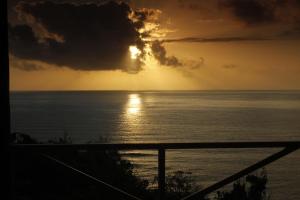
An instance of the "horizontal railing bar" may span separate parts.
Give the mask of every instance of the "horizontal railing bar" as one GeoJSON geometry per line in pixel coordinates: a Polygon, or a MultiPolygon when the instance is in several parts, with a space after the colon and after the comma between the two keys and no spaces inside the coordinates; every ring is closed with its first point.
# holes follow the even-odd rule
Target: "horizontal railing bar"
{"type": "Polygon", "coordinates": [[[110,144],[112,143],[106,144],[14,144],[10,145],[11,149],[17,151],[19,150],[24,151],[38,151],[61,150],[154,150],[163,148],[164,149],[207,149],[230,148],[268,148],[291,147],[300,147],[300,141],[281,141],[263,142],[260,141],[256,142],[213,142],[191,143],[126,143],[110,144]]]}

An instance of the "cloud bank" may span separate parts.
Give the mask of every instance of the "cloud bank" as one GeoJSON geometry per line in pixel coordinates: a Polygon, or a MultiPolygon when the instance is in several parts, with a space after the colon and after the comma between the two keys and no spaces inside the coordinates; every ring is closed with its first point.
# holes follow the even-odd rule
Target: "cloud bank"
{"type": "MultiPolygon", "coordinates": [[[[281,23],[290,24],[290,29],[265,37],[245,37],[241,36],[205,38],[199,37],[187,37],[171,39],[157,38],[151,40],[152,31],[157,31],[159,25],[155,22],[147,27],[149,21],[156,21],[161,11],[157,9],[146,8],[134,9],[127,3],[112,1],[100,1],[96,3],[92,1],[81,3],[75,3],[71,0],[67,2],[54,1],[26,2],[19,2],[15,8],[21,23],[14,24],[9,26],[10,46],[10,52],[13,57],[22,60],[35,60],[61,67],[68,67],[72,69],[88,71],[101,70],[120,70],[132,73],[138,73],[144,67],[145,46],[149,45],[152,55],[161,65],[173,67],[191,66],[194,68],[203,65],[204,60],[194,61],[187,61],[168,54],[164,44],[176,42],[191,42],[196,43],[219,42],[259,41],[283,38],[300,38],[300,3],[296,0],[279,1],[275,0],[212,0],[209,4],[205,1],[191,0],[182,1],[178,0],[181,9],[187,9],[194,12],[210,14],[212,10],[222,10],[220,17],[225,18],[229,15],[232,20],[245,24],[246,28],[281,23]],[[130,60],[129,47],[135,45],[141,52],[136,60],[130,60]]],[[[41,68],[23,63],[27,66],[17,68],[27,70],[37,70],[41,68]]],[[[152,6],[158,4],[155,0],[152,6]]]]}
{"type": "Polygon", "coordinates": [[[151,12],[136,12],[131,9],[128,4],[111,1],[104,4],[82,4],[60,3],[47,2],[33,3],[20,2],[16,8],[20,18],[25,23],[13,26],[9,25],[9,37],[10,51],[12,55],[21,59],[37,60],[60,66],[67,66],[76,70],[112,70],[135,71],[141,70],[142,64],[141,58],[128,62],[128,47],[134,44],[142,53],[138,56],[143,57],[144,53],[143,48],[145,44],[139,31],[144,25],[144,23],[151,14],[151,12]]]}
{"type": "Polygon", "coordinates": [[[231,42],[248,41],[259,41],[270,40],[273,38],[255,37],[222,37],[210,38],[192,37],[187,37],[183,38],[167,39],[161,40],[162,44],[163,43],[182,42],[201,43],[212,42],[231,42]]]}

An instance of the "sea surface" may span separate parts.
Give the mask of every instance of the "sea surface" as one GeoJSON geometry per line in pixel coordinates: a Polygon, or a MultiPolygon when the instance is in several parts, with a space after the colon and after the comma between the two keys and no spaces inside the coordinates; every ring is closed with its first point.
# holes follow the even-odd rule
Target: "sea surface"
{"type": "MultiPolygon", "coordinates": [[[[116,143],[202,142],[249,141],[300,141],[300,91],[143,91],[79,91],[71,92],[11,92],[11,107],[12,131],[26,133],[39,140],[44,141],[61,137],[67,134],[74,143],[101,142],[116,143]]],[[[196,182],[204,187],[224,178],[281,149],[219,149],[217,150],[170,150],[166,152],[166,164],[167,174],[179,170],[191,172],[196,182]]],[[[300,199],[300,150],[299,150],[265,167],[269,177],[268,190],[272,200],[293,200],[300,199]]],[[[122,153],[123,157],[133,162],[136,174],[150,181],[157,175],[157,151],[131,151],[122,153]]]]}

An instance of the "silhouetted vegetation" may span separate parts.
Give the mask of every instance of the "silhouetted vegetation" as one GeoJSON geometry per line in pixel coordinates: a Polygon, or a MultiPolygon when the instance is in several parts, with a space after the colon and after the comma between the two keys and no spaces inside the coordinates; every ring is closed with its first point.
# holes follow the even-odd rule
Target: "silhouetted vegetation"
{"type": "MultiPolygon", "coordinates": [[[[193,177],[191,172],[178,171],[174,171],[176,172],[171,173],[166,176],[166,189],[165,187],[166,193],[165,198],[168,200],[168,199],[173,200],[181,199],[184,197],[201,189],[201,186],[197,184],[194,178],[193,177]]],[[[158,180],[157,176],[156,178],[155,176],[154,183],[156,184],[158,180]]]]}
{"type": "MultiPolygon", "coordinates": [[[[72,200],[103,199],[127,199],[126,197],[105,186],[95,182],[88,178],[77,173],[46,158],[38,152],[30,153],[19,152],[14,155],[15,189],[14,193],[17,200],[72,200]]],[[[69,150],[65,151],[55,151],[47,152],[47,154],[75,168],[114,186],[143,199],[157,199],[157,190],[149,187],[149,182],[140,178],[133,173],[134,166],[127,160],[122,159],[118,151],[82,151],[69,150]]],[[[217,200],[267,200],[266,190],[267,178],[266,172],[258,175],[248,175],[245,179],[237,181],[233,185],[233,189],[229,191],[218,191],[214,199],[217,200]]],[[[199,190],[200,186],[196,184],[191,173],[178,171],[166,176],[166,199],[175,200],[181,198],[199,190]]],[[[27,135],[20,133],[14,133],[12,140],[16,143],[29,144],[39,144],[36,140],[27,135]]],[[[48,141],[47,143],[58,144],[64,144],[72,142],[71,138],[65,133],[64,137],[48,141]]]]}
{"type": "MultiPolygon", "coordinates": [[[[102,185],[99,186],[89,179],[51,161],[44,157],[38,152],[31,154],[19,152],[15,156],[15,162],[16,188],[15,192],[17,199],[35,199],[40,200],[61,199],[66,200],[70,199],[74,200],[85,199],[102,199],[105,197],[111,197],[108,199],[126,199],[124,196],[102,185]]],[[[147,189],[148,185],[148,181],[139,178],[133,174],[133,166],[129,161],[121,159],[120,154],[116,151],[71,151],[52,151],[47,154],[72,166],[103,181],[144,199],[149,199],[151,194],[147,189]]],[[[37,144],[38,142],[26,135],[18,133],[14,136],[16,143],[30,143],[37,144]]],[[[66,137],[49,141],[49,143],[62,144],[70,142],[70,138],[66,137]]]]}
{"type": "Polygon", "coordinates": [[[260,174],[254,175],[253,174],[246,176],[246,178],[238,181],[233,184],[233,189],[230,191],[218,191],[215,200],[267,200],[271,198],[268,196],[266,191],[267,177],[265,170],[262,170],[260,174]]]}

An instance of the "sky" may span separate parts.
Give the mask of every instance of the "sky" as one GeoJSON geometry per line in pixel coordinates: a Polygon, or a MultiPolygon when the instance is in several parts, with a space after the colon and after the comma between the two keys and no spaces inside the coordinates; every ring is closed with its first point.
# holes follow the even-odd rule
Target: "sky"
{"type": "Polygon", "coordinates": [[[9,31],[10,73],[10,90],[17,90],[267,90],[271,89],[280,90],[300,89],[300,0],[294,0],[143,0],[117,1],[95,0],[48,0],[44,1],[32,0],[23,1],[9,0],[8,5],[9,31]]]}

